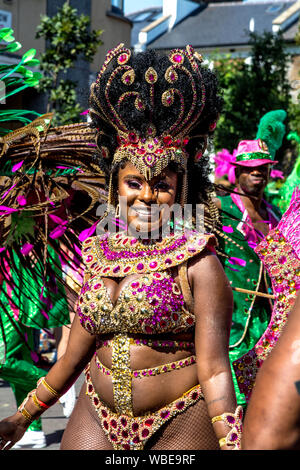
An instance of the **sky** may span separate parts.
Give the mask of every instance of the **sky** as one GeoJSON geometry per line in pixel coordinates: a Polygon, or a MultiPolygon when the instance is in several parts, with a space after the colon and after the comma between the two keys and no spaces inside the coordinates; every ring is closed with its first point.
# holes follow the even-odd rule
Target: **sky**
{"type": "Polygon", "coordinates": [[[133,12],[147,8],[155,6],[162,6],[163,0],[124,0],[124,14],[127,15],[133,12]]]}

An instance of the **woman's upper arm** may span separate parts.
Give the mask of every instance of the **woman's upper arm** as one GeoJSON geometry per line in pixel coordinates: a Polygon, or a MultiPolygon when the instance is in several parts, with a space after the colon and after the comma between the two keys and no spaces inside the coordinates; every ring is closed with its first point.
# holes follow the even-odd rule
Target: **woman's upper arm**
{"type": "Polygon", "coordinates": [[[70,334],[66,351],[64,355],[65,360],[77,366],[85,365],[90,359],[92,355],[95,350],[95,339],[96,337],[88,332],[82,327],[78,314],[76,314],[72,323],[70,334]]]}
{"type": "Polygon", "coordinates": [[[191,275],[191,280],[194,299],[194,310],[196,317],[196,328],[195,339],[198,363],[198,357],[201,362],[209,359],[210,362],[216,360],[219,364],[224,358],[228,363],[228,348],[232,317],[233,302],[233,298],[231,286],[220,262],[214,254],[210,253],[205,253],[190,263],[189,272],[191,275]]]}

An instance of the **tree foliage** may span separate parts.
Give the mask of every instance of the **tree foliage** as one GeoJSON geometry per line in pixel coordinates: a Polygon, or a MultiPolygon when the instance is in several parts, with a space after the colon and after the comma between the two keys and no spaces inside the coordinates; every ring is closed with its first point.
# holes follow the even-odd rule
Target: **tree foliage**
{"type": "Polygon", "coordinates": [[[227,149],[231,152],[236,148],[239,141],[245,139],[255,139],[259,120],[266,112],[276,109],[283,109],[288,111],[291,101],[290,91],[291,87],[287,77],[287,72],[289,56],[286,51],[282,33],[274,34],[267,32],[261,35],[250,33],[250,41],[251,49],[248,59],[236,59],[229,55],[225,57],[214,57],[215,68],[219,77],[225,103],[224,110],[217,127],[215,138],[215,150],[227,149]]]}
{"type": "Polygon", "coordinates": [[[48,112],[54,112],[54,124],[62,124],[78,122],[82,109],[77,101],[76,82],[66,78],[66,74],[68,70],[74,67],[76,60],[80,57],[91,63],[99,46],[103,43],[100,37],[103,31],[101,30],[94,30],[90,31],[90,17],[82,14],[78,15],[77,9],[70,7],[69,2],[65,2],[54,17],[43,16],[37,30],[36,38],[44,38],[47,42],[47,47],[45,52],[40,56],[41,68],[43,75],[39,85],[39,91],[47,93],[48,97],[48,112]]]}

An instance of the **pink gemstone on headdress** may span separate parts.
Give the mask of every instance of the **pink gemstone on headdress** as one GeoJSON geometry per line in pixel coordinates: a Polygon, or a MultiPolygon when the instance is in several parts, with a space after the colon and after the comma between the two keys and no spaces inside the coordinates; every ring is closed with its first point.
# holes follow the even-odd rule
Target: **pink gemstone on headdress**
{"type": "Polygon", "coordinates": [[[144,269],[144,264],[140,263],[138,263],[137,267],[136,265],[137,270],[141,270],[144,269]]]}
{"type": "Polygon", "coordinates": [[[284,256],[281,256],[278,260],[279,263],[281,264],[285,264],[287,260],[288,259],[284,256]]]}
{"type": "Polygon", "coordinates": [[[136,143],[138,141],[138,137],[134,132],[130,132],[128,135],[128,138],[130,142],[136,143]]]}
{"type": "Polygon", "coordinates": [[[170,265],[168,264],[172,264],[172,260],[169,258],[168,257],[165,261],[165,264],[170,265]]]}
{"type": "Polygon", "coordinates": [[[143,148],[139,148],[138,150],[137,148],[137,153],[141,155],[145,154],[146,150],[143,148]]]}
{"type": "Polygon", "coordinates": [[[148,148],[151,149],[153,149],[154,145],[153,147],[153,144],[148,144],[148,148]]]}
{"type": "Polygon", "coordinates": [[[155,150],[155,154],[162,154],[163,153],[163,149],[159,148],[155,150]]]}
{"type": "Polygon", "coordinates": [[[173,57],[173,60],[178,63],[181,63],[183,60],[183,56],[179,54],[175,54],[173,57]]]}
{"type": "Polygon", "coordinates": [[[118,61],[119,63],[123,63],[127,60],[128,56],[127,54],[123,54],[119,56],[118,61]]]}
{"type": "Polygon", "coordinates": [[[168,146],[169,145],[171,145],[172,141],[172,137],[170,136],[165,136],[163,139],[164,144],[168,146]]]}
{"type": "Polygon", "coordinates": [[[114,274],[115,273],[119,271],[120,270],[120,266],[119,265],[117,266],[114,268],[113,269],[114,274]]]}

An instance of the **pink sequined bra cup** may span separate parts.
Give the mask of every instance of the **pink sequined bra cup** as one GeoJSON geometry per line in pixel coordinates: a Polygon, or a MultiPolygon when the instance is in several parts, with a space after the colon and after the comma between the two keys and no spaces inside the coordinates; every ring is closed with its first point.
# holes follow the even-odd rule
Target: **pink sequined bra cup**
{"type": "Polygon", "coordinates": [[[213,246],[216,240],[211,235],[192,232],[192,234],[169,237],[151,247],[147,247],[137,240],[120,234],[100,236],[89,238],[84,242],[82,250],[84,260],[90,277],[83,285],[78,302],[78,314],[82,325],[86,330],[95,335],[109,333],[155,334],[171,332],[175,333],[184,332],[195,325],[195,315],[187,309],[184,297],[180,289],[171,275],[171,267],[180,265],[203,250],[210,242],[213,246]],[[102,277],[124,277],[141,272],[139,277],[135,278],[124,287],[114,306],[103,281],[102,277]]]}

